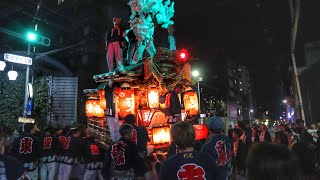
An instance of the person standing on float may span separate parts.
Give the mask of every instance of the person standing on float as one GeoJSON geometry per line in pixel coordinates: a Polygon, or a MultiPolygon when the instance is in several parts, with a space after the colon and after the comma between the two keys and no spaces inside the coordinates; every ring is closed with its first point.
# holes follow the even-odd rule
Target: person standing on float
{"type": "Polygon", "coordinates": [[[116,64],[119,72],[123,74],[125,73],[125,71],[123,63],[123,50],[125,43],[125,32],[120,28],[120,24],[121,20],[119,17],[114,17],[113,20],[114,27],[109,31],[107,32],[106,37],[106,49],[107,53],[106,55],[109,72],[113,72],[114,70],[114,57],[116,60],[116,64]]]}

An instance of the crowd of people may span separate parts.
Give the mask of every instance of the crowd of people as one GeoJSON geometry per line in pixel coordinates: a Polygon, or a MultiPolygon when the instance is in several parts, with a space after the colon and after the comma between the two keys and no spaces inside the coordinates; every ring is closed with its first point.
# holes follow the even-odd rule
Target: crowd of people
{"type": "Polygon", "coordinates": [[[97,179],[126,180],[142,179],[149,180],[168,180],[175,179],[188,180],[192,179],[223,180],[229,179],[266,180],[319,179],[320,130],[318,130],[318,140],[314,141],[313,137],[308,133],[303,120],[298,119],[295,124],[280,124],[274,134],[265,124],[249,126],[240,121],[233,129],[231,125],[226,133],[224,121],[218,117],[210,117],[207,124],[209,133],[206,139],[195,141],[195,129],[190,122],[178,122],[172,125],[170,130],[171,141],[168,153],[152,153],[147,147],[147,142],[150,141],[146,128],[135,125],[136,120],[134,114],[126,115],[124,124],[120,126],[119,131],[121,138],[110,145],[108,149],[102,149],[84,126],[71,127],[67,126],[63,128],[47,126],[41,132],[35,124],[25,124],[23,133],[18,134],[0,126],[0,179],[18,179],[51,180],[55,179],[62,180],[76,179],[93,180],[97,179]]]}

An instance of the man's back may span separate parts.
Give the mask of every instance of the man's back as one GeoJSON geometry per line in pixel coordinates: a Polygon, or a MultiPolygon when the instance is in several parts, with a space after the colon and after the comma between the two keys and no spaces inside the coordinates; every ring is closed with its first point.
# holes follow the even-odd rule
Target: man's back
{"type": "Polygon", "coordinates": [[[162,166],[160,171],[159,180],[163,180],[186,179],[205,179],[210,180],[215,179],[215,167],[214,160],[208,154],[200,152],[193,151],[191,152],[187,152],[179,153],[170,157],[166,160],[164,162],[162,166]]]}
{"type": "Polygon", "coordinates": [[[25,134],[16,139],[15,140],[13,144],[12,151],[12,155],[18,159],[19,161],[23,163],[26,169],[30,171],[34,170],[37,166],[37,162],[39,157],[40,157],[40,151],[39,151],[41,146],[38,139],[33,135],[29,134],[25,134]]]}
{"type": "Polygon", "coordinates": [[[231,147],[228,136],[222,135],[216,135],[211,137],[211,138],[207,143],[202,146],[201,152],[203,152],[207,153],[213,158],[215,165],[218,169],[218,173],[216,179],[226,179],[227,175],[228,165],[231,154],[231,147]]]}

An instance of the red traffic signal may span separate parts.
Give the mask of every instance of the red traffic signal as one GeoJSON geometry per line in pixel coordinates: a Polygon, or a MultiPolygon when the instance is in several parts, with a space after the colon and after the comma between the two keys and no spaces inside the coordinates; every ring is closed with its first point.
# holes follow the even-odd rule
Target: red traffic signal
{"type": "Polygon", "coordinates": [[[189,57],[187,56],[189,56],[188,52],[184,49],[183,49],[178,52],[178,56],[179,60],[183,62],[187,61],[189,57]]]}
{"type": "Polygon", "coordinates": [[[185,59],[186,55],[183,51],[181,54],[180,52],[180,57],[181,59],[185,59]]]}

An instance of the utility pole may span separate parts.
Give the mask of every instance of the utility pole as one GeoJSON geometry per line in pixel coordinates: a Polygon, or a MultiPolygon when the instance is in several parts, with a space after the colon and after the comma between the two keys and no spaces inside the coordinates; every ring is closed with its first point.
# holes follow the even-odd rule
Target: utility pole
{"type": "Polygon", "coordinates": [[[201,114],[201,103],[200,105],[201,101],[201,95],[200,86],[200,82],[198,79],[197,83],[197,87],[198,91],[197,89],[198,93],[198,99],[199,111],[200,116],[201,114]]]}
{"type": "MultiPolygon", "coordinates": [[[[25,90],[24,107],[23,113],[23,117],[27,117],[27,106],[28,102],[29,88],[28,89],[29,85],[30,68],[30,65],[27,65],[26,73],[25,90]]],[[[42,1],[44,0],[40,0],[38,4],[37,5],[35,14],[34,14],[32,23],[35,24],[34,27],[34,31],[37,31],[37,25],[38,24],[34,23],[37,15],[38,15],[39,10],[42,4],[42,1]]],[[[31,43],[32,42],[28,41],[28,47],[27,56],[30,56],[31,43]]],[[[34,48],[34,53],[35,51],[35,46],[34,48]]],[[[24,130],[24,127],[23,128],[24,130]]]]}
{"type": "Polygon", "coordinates": [[[292,23],[291,41],[290,48],[290,52],[292,60],[292,62],[294,70],[294,74],[298,96],[299,108],[301,114],[301,118],[306,122],[304,111],[303,103],[302,99],[301,90],[297,69],[295,57],[295,48],[297,33],[298,29],[298,25],[300,13],[300,0],[295,0],[296,4],[294,9],[293,0],[289,0],[290,11],[292,23]]]}
{"type": "MultiPolygon", "coordinates": [[[[28,101],[29,89],[28,90],[29,83],[30,67],[30,65],[27,65],[26,71],[26,75],[25,79],[26,77],[25,86],[25,93],[24,104],[23,113],[23,117],[27,117],[27,105],[28,101]]],[[[31,55],[30,54],[30,50],[31,46],[30,42],[28,42],[28,49],[27,56],[31,55]]]]}

